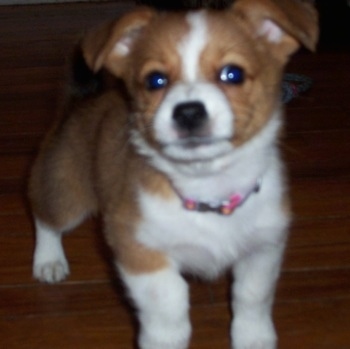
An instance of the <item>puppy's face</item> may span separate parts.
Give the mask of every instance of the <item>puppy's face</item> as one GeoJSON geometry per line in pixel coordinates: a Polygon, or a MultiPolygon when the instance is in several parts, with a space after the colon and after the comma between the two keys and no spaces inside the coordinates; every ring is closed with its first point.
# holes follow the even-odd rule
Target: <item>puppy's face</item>
{"type": "Polygon", "coordinates": [[[250,19],[249,12],[244,6],[251,0],[241,0],[242,6],[223,12],[200,11],[185,13],[166,13],[156,14],[148,10],[135,15],[122,26],[115,25],[114,33],[115,39],[110,38],[107,53],[98,54],[94,62],[99,61],[116,75],[123,78],[132,97],[136,129],[136,133],[145,143],[166,157],[178,161],[207,160],[221,156],[244,144],[260,131],[278,108],[281,73],[289,55],[298,48],[298,41],[293,35],[287,34],[281,26],[269,18],[250,19]]]}
{"type": "Polygon", "coordinates": [[[183,15],[170,15],[164,16],[153,23],[136,44],[130,57],[127,81],[135,102],[135,110],[139,130],[151,145],[168,157],[178,160],[201,160],[223,155],[251,137],[265,124],[278,98],[280,70],[275,68],[270,74],[265,74],[268,62],[255,46],[247,34],[238,26],[230,24],[230,17],[218,14],[209,16],[206,12],[196,12],[183,15]],[[252,109],[259,108],[258,112],[252,109]]]}
{"type": "MultiPolygon", "coordinates": [[[[204,12],[197,12],[184,15],[163,16],[153,23],[140,39],[130,57],[128,78],[128,84],[135,102],[135,109],[139,130],[151,145],[168,157],[178,160],[188,160],[205,159],[219,156],[231,150],[234,145],[251,136],[252,132],[250,124],[258,122],[260,127],[265,123],[268,113],[253,115],[251,107],[259,101],[250,98],[255,85],[261,84],[258,76],[259,65],[256,59],[257,53],[253,45],[247,45],[247,35],[238,28],[229,24],[229,18],[222,16],[209,16],[204,12]]],[[[278,77],[276,73],[273,81],[267,85],[272,89],[277,85],[278,77]]],[[[270,105],[274,101],[276,94],[273,90],[268,102],[270,105]]]]}

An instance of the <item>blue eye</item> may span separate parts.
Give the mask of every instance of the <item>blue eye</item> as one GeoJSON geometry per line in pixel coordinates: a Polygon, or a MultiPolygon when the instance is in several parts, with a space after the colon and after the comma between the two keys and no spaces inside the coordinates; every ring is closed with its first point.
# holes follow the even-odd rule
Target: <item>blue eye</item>
{"type": "Polygon", "coordinates": [[[245,77],[244,70],[241,68],[237,66],[233,65],[227,65],[223,67],[219,73],[219,80],[222,82],[229,84],[240,84],[244,82],[245,77]]]}
{"type": "Polygon", "coordinates": [[[168,80],[167,76],[163,73],[159,72],[151,72],[146,78],[146,86],[148,90],[158,90],[163,88],[167,86],[168,84],[168,80]]]}

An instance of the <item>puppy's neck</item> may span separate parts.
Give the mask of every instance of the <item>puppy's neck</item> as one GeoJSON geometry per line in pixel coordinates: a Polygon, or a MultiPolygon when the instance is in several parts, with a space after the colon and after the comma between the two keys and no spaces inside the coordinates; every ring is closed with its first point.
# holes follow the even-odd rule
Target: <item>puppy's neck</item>
{"type": "Polygon", "coordinates": [[[139,134],[134,133],[132,139],[138,153],[144,157],[147,165],[151,171],[159,174],[156,176],[149,176],[144,189],[165,198],[190,198],[196,201],[208,203],[224,201],[234,194],[239,194],[245,196],[248,192],[249,194],[259,181],[263,181],[265,173],[271,165],[271,161],[276,158],[278,149],[275,146],[275,137],[279,130],[280,122],[278,117],[274,117],[270,121],[257,137],[244,145],[225,155],[210,161],[199,161],[183,163],[172,161],[160,155],[158,151],[148,145],[139,134]]]}

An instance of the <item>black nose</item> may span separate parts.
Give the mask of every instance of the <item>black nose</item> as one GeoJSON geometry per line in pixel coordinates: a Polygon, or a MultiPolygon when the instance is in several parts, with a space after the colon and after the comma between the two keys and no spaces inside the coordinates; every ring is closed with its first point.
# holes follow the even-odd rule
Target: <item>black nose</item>
{"type": "Polygon", "coordinates": [[[194,101],[190,101],[192,102],[187,102],[178,104],[174,109],[173,114],[173,119],[175,122],[177,128],[182,131],[188,131],[192,133],[201,129],[208,119],[208,115],[205,107],[202,102],[194,101]]]}

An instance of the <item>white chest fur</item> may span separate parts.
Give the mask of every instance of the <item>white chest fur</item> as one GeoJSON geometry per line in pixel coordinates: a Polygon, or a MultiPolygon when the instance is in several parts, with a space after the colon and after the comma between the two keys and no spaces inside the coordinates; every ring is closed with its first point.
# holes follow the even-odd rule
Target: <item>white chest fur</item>
{"type": "Polygon", "coordinates": [[[201,213],[187,210],[183,208],[180,198],[175,196],[171,201],[155,196],[140,188],[139,193],[139,201],[143,219],[136,237],[142,243],[151,248],[165,252],[178,269],[195,272],[207,277],[215,276],[226,267],[234,263],[236,259],[266,243],[271,244],[281,243],[288,223],[288,215],[281,206],[285,188],[279,155],[274,142],[279,125],[278,118],[273,118],[264,130],[251,141],[239,149],[235,149],[229,157],[229,163],[224,166],[220,165],[220,161],[215,165],[211,166],[213,176],[193,175],[198,169],[191,169],[187,172],[182,169],[178,172],[172,164],[154,155],[153,164],[169,176],[177,189],[184,197],[204,201],[215,199],[222,200],[232,193],[246,194],[253,187],[257,180],[262,180],[260,192],[249,195],[246,201],[229,216],[222,216],[213,212],[201,213]]]}
{"type": "Polygon", "coordinates": [[[223,216],[216,213],[204,213],[188,211],[182,207],[181,199],[175,198],[169,201],[152,195],[144,191],[140,192],[139,198],[142,211],[143,221],[136,236],[140,242],[151,248],[165,252],[169,257],[172,263],[180,270],[193,272],[204,277],[214,277],[224,269],[233,264],[236,259],[266,243],[271,244],[279,243],[283,238],[288,219],[287,215],[281,207],[281,201],[283,190],[283,184],[278,169],[274,168],[270,171],[266,172],[262,188],[259,193],[253,193],[231,216],[223,216]]]}

